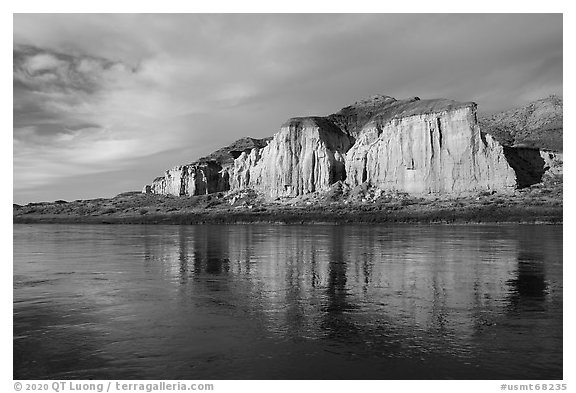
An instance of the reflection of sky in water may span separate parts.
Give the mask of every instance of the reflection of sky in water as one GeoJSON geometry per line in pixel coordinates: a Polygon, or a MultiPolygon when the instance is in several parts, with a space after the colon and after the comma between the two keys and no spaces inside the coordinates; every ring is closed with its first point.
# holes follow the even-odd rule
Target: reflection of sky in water
{"type": "MultiPolygon", "coordinates": [[[[269,377],[308,377],[304,370],[288,369],[283,362],[295,361],[312,370],[319,360],[335,365],[328,375],[314,378],[469,378],[562,377],[562,227],[541,226],[301,226],[233,225],[223,226],[15,226],[15,336],[15,352],[27,353],[30,343],[44,348],[63,339],[58,332],[67,332],[69,348],[60,352],[64,366],[54,369],[47,365],[35,374],[60,373],[67,367],[77,370],[66,354],[73,350],[87,355],[80,365],[96,363],[93,371],[84,370],[77,375],[125,375],[144,378],[187,375],[192,369],[205,376],[218,365],[228,365],[231,378],[250,364],[254,366],[246,378],[268,378],[253,368],[273,368],[269,377]],[[379,364],[387,359],[401,361],[395,374],[383,374],[379,364]],[[421,373],[413,376],[402,368],[403,363],[421,373]],[[160,374],[141,375],[146,368],[160,374]],[[45,312],[35,316],[40,303],[45,312]]],[[[34,365],[15,356],[15,371],[22,364],[34,365]]]]}

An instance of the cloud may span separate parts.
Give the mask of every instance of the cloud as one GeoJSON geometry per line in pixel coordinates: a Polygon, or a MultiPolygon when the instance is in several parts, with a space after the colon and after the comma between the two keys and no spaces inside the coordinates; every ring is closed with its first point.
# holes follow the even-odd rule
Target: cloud
{"type": "Polygon", "coordinates": [[[176,147],[179,143],[176,136],[183,128],[175,123],[172,130],[168,129],[166,135],[160,137],[159,130],[173,123],[170,119],[174,112],[163,91],[156,91],[149,74],[136,72],[132,67],[119,62],[87,55],[67,54],[43,48],[16,45],[14,55],[14,163],[15,191],[40,187],[56,181],[82,174],[87,175],[122,169],[137,159],[176,147]]]}
{"type": "Polygon", "coordinates": [[[62,67],[65,63],[54,56],[50,54],[42,53],[43,54],[34,55],[27,58],[24,64],[25,69],[31,74],[36,73],[41,71],[52,70],[62,67]]]}

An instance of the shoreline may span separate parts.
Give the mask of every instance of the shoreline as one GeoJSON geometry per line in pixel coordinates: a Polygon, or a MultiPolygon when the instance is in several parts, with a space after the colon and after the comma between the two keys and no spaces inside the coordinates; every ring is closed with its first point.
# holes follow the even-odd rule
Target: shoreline
{"type": "Polygon", "coordinates": [[[138,225],[186,225],[209,224],[274,224],[283,225],[287,224],[314,225],[369,224],[419,224],[442,225],[483,224],[520,224],[563,225],[563,215],[561,209],[549,209],[537,212],[531,209],[501,211],[491,210],[477,210],[447,211],[443,210],[429,211],[424,214],[415,214],[415,212],[400,212],[379,214],[375,212],[341,214],[329,212],[323,213],[305,210],[293,210],[278,212],[267,212],[263,214],[259,212],[187,212],[167,214],[154,214],[143,216],[108,216],[54,215],[46,214],[19,216],[13,216],[13,224],[86,224],[119,225],[123,224],[138,225]]]}
{"type": "Polygon", "coordinates": [[[13,204],[13,223],[112,224],[142,224],[146,225],[165,224],[242,224],[260,223],[275,224],[395,224],[399,223],[420,224],[493,224],[501,223],[546,224],[563,224],[563,195],[561,183],[536,186],[509,194],[487,193],[457,197],[435,196],[421,197],[404,194],[383,195],[379,197],[371,197],[368,193],[356,197],[325,194],[308,195],[302,198],[286,200],[267,201],[250,192],[232,193],[222,193],[185,197],[127,192],[112,198],[101,198],[88,200],[64,201],[30,203],[26,205],[13,204]]]}

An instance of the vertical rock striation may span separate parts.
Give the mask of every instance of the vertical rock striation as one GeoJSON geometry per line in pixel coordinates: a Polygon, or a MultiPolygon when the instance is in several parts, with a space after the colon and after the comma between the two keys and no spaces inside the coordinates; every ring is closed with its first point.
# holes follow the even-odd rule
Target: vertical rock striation
{"type": "Polygon", "coordinates": [[[233,189],[240,188],[252,188],[271,197],[292,197],[317,191],[326,190],[332,183],[345,179],[345,154],[352,144],[349,136],[327,119],[319,117],[292,118],[286,122],[268,145],[259,151],[254,150],[249,154],[242,154],[235,162],[232,184],[233,189]]]}
{"type": "Polygon", "coordinates": [[[228,175],[219,164],[213,161],[209,161],[174,167],[166,171],[163,177],[159,177],[154,180],[151,186],[147,186],[145,190],[150,193],[159,194],[181,196],[190,196],[208,194],[216,192],[225,191],[229,190],[228,175]]]}
{"type": "Polygon", "coordinates": [[[384,190],[412,193],[462,193],[486,190],[512,190],[516,184],[515,173],[506,160],[502,146],[489,135],[481,134],[476,122],[476,106],[472,103],[459,103],[447,100],[415,100],[395,103],[378,114],[362,129],[355,144],[346,155],[347,182],[353,187],[366,182],[371,186],[384,190]]]}
{"type": "Polygon", "coordinates": [[[188,196],[201,195],[230,190],[230,177],[234,167],[234,159],[238,157],[245,152],[263,147],[268,143],[271,138],[258,139],[246,137],[238,140],[226,147],[219,149],[208,156],[204,157],[193,163],[186,165],[177,166],[169,170],[165,171],[164,176],[154,179],[151,185],[147,185],[143,188],[143,192],[157,194],[181,196],[188,196]]]}

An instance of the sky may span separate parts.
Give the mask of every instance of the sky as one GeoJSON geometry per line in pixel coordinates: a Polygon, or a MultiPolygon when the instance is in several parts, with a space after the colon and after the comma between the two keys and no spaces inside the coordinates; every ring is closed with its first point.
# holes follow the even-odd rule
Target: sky
{"type": "Polygon", "coordinates": [[[274,135],[288,117],[330,114],[363,98],[379,93],[395,97],[447,98],[462,101],[475,101],[480,112],[493,112],[517,107],[551,94],[563,95],[562,14],[13,14],[13,203],[111,197],[124,191],[139,190],[170,167],[191,162],[244,136],[263,137],[274,135]]]}

